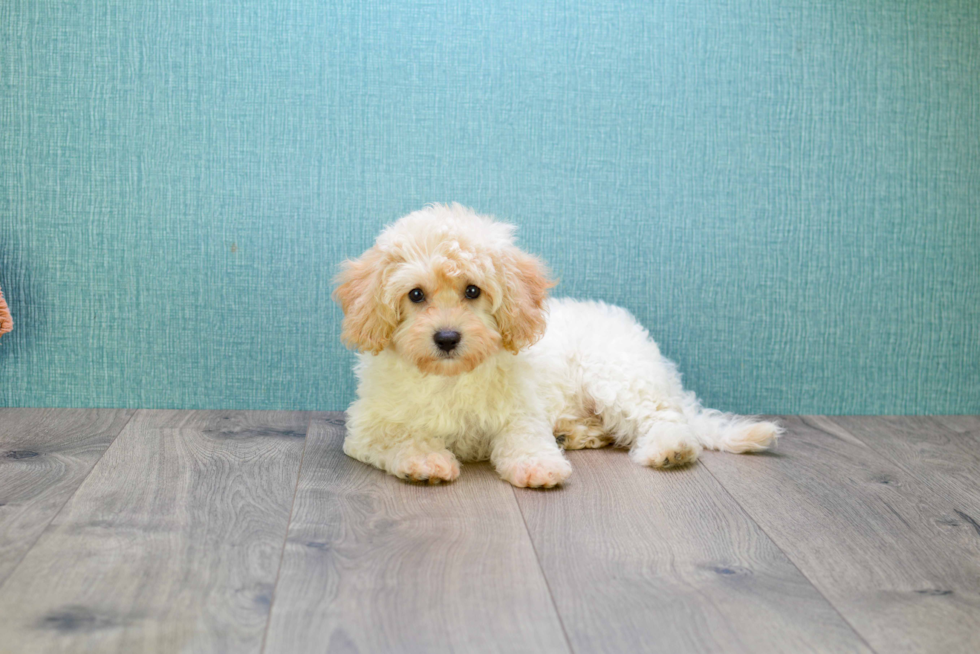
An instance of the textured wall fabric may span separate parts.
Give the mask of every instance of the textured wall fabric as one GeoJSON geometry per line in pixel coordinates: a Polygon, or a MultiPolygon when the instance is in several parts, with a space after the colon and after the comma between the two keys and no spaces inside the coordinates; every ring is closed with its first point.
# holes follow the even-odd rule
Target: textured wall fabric
{"type": "Polygon", "coordinates": [[[828,413],[980,412],[980,7],[976,0],[819,2],[788,0],[695,0],[684,2],[329,2],[322,0],[6,0],[0,4],[0,280],[18,324],[0,343],[0,405],[342,409],[353,397],[352,356],[338,343],[340,313],[328,297],[338,261],[362,252],[382,225],[428,202],[456,200],[519,223],[522,244],[547,258],[561,281],[558,294],[603,299],[632,309],[710,406],[745,412],[828,413]]]}

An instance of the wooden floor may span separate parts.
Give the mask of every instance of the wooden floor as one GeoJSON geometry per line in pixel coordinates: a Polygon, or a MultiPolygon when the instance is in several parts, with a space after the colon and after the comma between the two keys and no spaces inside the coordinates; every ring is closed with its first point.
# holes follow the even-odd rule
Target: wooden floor
{"type": "Polygon", "coordinates": [[[343,414],[270,412],[0,409],[0,652],[227,652],[231,653],[380,652],[618,652],[980,652],[980,417],[868,418],[784,417],[787,433],[775,452],[751,457],[708,453],[693,467],[667,472],[635,467],[621,450],[570,452],[575,472],[566,487],[550,491],[512,489],[483,464],[466,465],[458,482],[435,487],[403,483],[342,455],[343,414]]]}

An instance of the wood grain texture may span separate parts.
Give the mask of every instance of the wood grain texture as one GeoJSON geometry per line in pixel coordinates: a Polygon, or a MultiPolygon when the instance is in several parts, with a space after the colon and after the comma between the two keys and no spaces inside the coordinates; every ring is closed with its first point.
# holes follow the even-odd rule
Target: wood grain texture
{"type": "Polygon", "coordinates": [[[308,416],[300,413],[141,411],[133,418],[0,591],[0,653],[55,652],[256,652],[260,650],[302,453],[308,416]]]}
{"type": "Polygon", "coordinates": [[[980,534],[956,513],[959,504],[932,490],[912,474],[837,425],[821,419],[785,417],[788,432],[775,453],[740,458],[708,452],[703,463],[860,634],[878,652],[970,652],[980,650],[980,534]]]}
{"type": "Polygon", "coordinates": [[[916,478],[920,484],[959,507],[953,510],[964,522],[980,525],[980,443],[970,434],[947,428],[942,422],[931,417],[912,417],[860,416],[856,417],[831,417],[814,418],[815,424],[829,430],[835,425],[855,436],[878,453],[901,467],[916,478]]]}
{"type": "Polygon", "coordinates": [[[974,443],[980,443],[980,416],[969,415],[930,416],[930,419],[957,433],[967,435],[974,443]]]}
{"type": "Polygon", "coordinates": [[[134,410],[94,409],[7,409],[0,409],[0,587],[57,513],[82,482],[133,414],[134,410]]]}
{"type": "Polygon", "coordinates": [[[572,647],[576,652],[868,652],[867,647],[827,602],[702,466],[670,471],[655,471],[632,464],[622,451],[596,450],[569,453],[576,471],[564,489],[552,492],[515,491],[572,647]]]}
{"type": "Polygon", "coordinates": [[[340,414],[312,422],[281,572],[274,601],[266,649],[266,654],[301,654],[307,652],[568,652],[564,635],[510,487],[496,477],[487,465],[466,465],[458,482],[441,486],[411,485],[346,457],[341,450],[344,428],[340,414]]]}

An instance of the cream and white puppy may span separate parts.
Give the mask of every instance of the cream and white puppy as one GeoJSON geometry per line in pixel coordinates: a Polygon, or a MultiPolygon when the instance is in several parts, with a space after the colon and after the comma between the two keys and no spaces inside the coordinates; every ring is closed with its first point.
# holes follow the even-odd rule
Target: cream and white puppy
{"type": "Polygon", "coordinates": [[[624,309],[602,303],[546,298],[552,283],[542,262],[514,246],[514,227],[456,205],[432,205],[408,215],[386,228],[371,248],[358,259],[345,262],[334,295],[345,312],[341,337],[359,350],[357,400],[349,407],[345,453],[404,479],[434,483],[457,479],[461,461],[490,460],[501,477],[517,487],[552,487],[566,480],[573,469],[562,450],[611,446],[628,448],[633,462],[659,468],[693,463],[703,448],[747,453],[766,449],[780,434],[779,426],[702,408],[694,393],[684,390],[674,364],[663,356],[645,329],[624,309]]]}

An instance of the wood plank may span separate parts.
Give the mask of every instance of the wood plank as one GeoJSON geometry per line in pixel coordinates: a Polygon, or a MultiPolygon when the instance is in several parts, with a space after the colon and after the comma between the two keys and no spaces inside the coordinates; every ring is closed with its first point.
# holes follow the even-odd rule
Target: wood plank
{"type": "Polygon", "coordinates": [[[0,410],[0,587],[65,503],[72,495],[135,412],[124,409],[60,409],[4,408],[0,410]]]}
{"type": "Polygon", "coordinates": [[[875,650],[882,652],[980,652],[980,535],[954,513],[959,504],[928,489],[917,478],[841,428],[828,429],[825,422],[811,418],[788,417],[783,420],[789,430],[774,454],[740,457],[709,453],[704,459],[706,466],[875,650]]]}
{"type": "Polygon", "coordinates": [[[975,443],[980,443],[980,416],[972,415],[950,415],[948,416],[930,416],[931,419],[936,421],[948,429],[960,434],[967,435],[975,443]]]}
{"type": "Polygon", "coordinates": [[[256,652],[260,650],[302,454],[308,415],[290,412],[237,412],[139,411],[0,590],[0,631],[6,652],[256,652]]]}
{"type": "Polygon", "coordinates": [[[701,465],[662,472],[634,465],[622,451],[585,450],[569,453],[575,472],[564,488],[553,492],[515,491],[573,649],[578,652],[870,652],[841,617],[701,465]]]}
{"type": "Polygon", "coordinates": [[[568,652],[567,645],[512,492],[486,464],[467,464],[457,482],[439,487],[405,483],[345,456],[341,451],[344,429],[341,413],[312,423],[265,647],[268,654],[300,654],[306,652],[568,652]]]}
{"type": "Polygon", "coordinates": [[[947,498],[959,507],[953,510],[965,521],[980,524],[980,446],[970,435],[953,431],[931,417],[905,416],[857,416],[851,417],[814,418],[814,424],[825,430],[842,429],[856,437],[880,454],[917,478],[920,483],[938,495],[947,498]]]}

